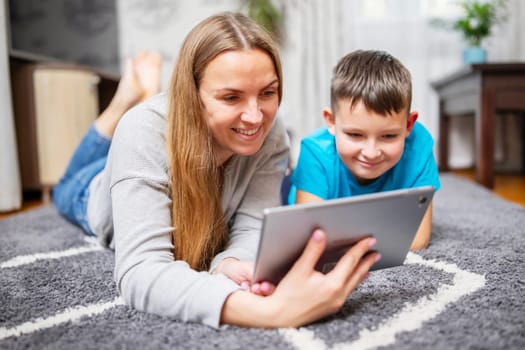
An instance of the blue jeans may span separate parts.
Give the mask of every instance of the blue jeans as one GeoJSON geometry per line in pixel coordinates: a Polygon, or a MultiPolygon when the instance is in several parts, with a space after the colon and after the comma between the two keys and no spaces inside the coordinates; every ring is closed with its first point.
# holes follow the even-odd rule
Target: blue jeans
{"type": "Polygon", "coordinates": [[[87,202],[89,195],[89,186],[92,180],[105,166],[111,140],[99,133],[93,125],[92,125],[81,141],[74,154],[62,178],[52,191],[53,201],[59,213],[71,222],[79,226],[89,235],[94,235],[87,222],[86,214],[87,212],[87,202]]]}

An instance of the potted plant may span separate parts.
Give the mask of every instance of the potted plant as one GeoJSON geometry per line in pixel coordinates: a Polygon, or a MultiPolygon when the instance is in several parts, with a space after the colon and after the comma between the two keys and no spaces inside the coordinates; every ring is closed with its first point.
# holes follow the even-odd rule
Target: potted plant
{"type": "MultiPolygon", "coordinates": [[[[258,23],[268,30],[279,43],[282,39],[282,24],[283,18],[282,11],[274,2],[274,0],[243,0],[241,5],[246,11],[248,16],[254,19],[258,23]]],[[[277,1],[278,5],[279,1],[277,1]]]]}
{"type": "Polygon", "coordinates": [[[465,64],[478,63],[482,63],[486,61],[486,49],[481,46],[483,40],[492,34],[492,30],[494,26],[504,20],[501,11],[505,8],[506,0],[463,0],[459,2],[464,14],[451,22],[446,22],[442,20],[433,20],[433,24],[441,26],[445,26],[460,32],[469,46],[463,50],[463,59],[465,64]]]}

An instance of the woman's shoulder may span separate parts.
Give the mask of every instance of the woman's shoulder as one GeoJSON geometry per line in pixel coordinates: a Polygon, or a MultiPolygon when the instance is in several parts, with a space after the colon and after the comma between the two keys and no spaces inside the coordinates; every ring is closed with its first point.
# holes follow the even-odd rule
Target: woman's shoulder
{"type": "Polygon", "coordinates": [[[161,93],[150,98],[134,106],[125,113],[119,124],[127,125],[130,124],[134,126],[148,124],[148,123],[155,124],[166,124],[167,106],[167,98],[166,93],[161,93]]]}
{"type": "Polygon", "coordinates": [[[142,106],[143,109],[150,110],[158,114],[165,116],[168,110],[168,96],[167,92],[162,92],[147,99],[138,105],[136,106],[142,106]]]}
{"type": "Polygon", "coordinates": [[[271,141],[281,140],[287,133],[287,132],[286,128],[282,119],[278,114],[275,118],[271,129],[267,136],[267,140],[273,140],[271,141]]]}
{"type": "Polygon", "coordinates": [[[132,163],[141,164],[151,163],[158,164],[163,168],[166,168],[166,109],[165,98],[161,95],[157,95],[135,106],[127,112],[121,119],[117,127],[112,141],[111,154],[118,154],[118,157],[113,157],[115,162],[126,163],[121,167],[124,169],[132,166],[132,163]]]}
{"type": "Polygon", "coordinates": [[[287,130],[282,119],[277,115],[273,122],[271,129],[266,137],[266,138],[261,149],[262,152],[258,152],[259,154],[264,152],[269,149],[273,151],[277,149],[288,149],[290,144],[288,135],[287,130]]]}
{"type": "Polygon", "coordinates": [[[136,105],[126,112],[119,122],[115,132],[114,140],[126,140],[134,143],[149,142],[153,141],[160,136],[163,141],[165,137],[167,106],[166,94],[159,94],[148,99],[136,105]]]}

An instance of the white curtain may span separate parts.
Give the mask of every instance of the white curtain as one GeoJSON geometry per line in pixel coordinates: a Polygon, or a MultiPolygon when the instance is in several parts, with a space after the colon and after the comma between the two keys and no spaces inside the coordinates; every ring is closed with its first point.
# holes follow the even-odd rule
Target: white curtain
{"type": "Polygon", "coordinates": [[[282,46],[282,52],[284,83],[284,97],[280,112],[288,128],[292,133],[292,164],[296,159],[300,139],[313,130],[323,124],[322,109],[328,107],[330,102],[329,89],[332,70],[338,59],[344,52],[342,44],[343,40],[342,23],[343,18],[341,1],[311,0],[298,0],[296,1],[283,1],[285,21],[285,36],[282,46]]]}
{"type": "Polygon", "coordinates": [[[20,179],[18,164],[16,141],[12,106],[11,99],[11,92],[9,74],[7,37],[6,30],[6,21],[5,6],[0,5],[0,76],[4,77],[0,82],[0,148],[1,152],[0,161],[0,212],[14,210],[20,208],[22,199],[20,179]]]}

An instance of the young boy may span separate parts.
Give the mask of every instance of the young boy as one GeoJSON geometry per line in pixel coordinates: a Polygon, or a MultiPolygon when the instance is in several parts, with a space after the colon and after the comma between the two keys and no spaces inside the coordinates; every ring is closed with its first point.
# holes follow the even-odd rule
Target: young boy
{"type": "MultiPolygon", "coordinates": [[[[324,108],[323,113],[326,126],[317,130],[302,140],[299,158],[291,179],[295,192],[295,203],[301,203],[345,197],[376,192],[430,185],[434,186],[437,190],[440,186],[437,167],[433,154],[433,138],[423,125],[417,122],[418,114],[410,111],[411,99],[411,77],[409,72],[398,60],[387,53],[379,51],[363,51],[359,50],[344,56],[334,68],[331,86],[331,108],[324,108]]],[[[412,250],[427,248],[430,239],[432,218],[432,204],[427,210],[411,247],[412,250]]],[[[294,191],[290,195],[290,203],[294,202],[294,191]]]]}

